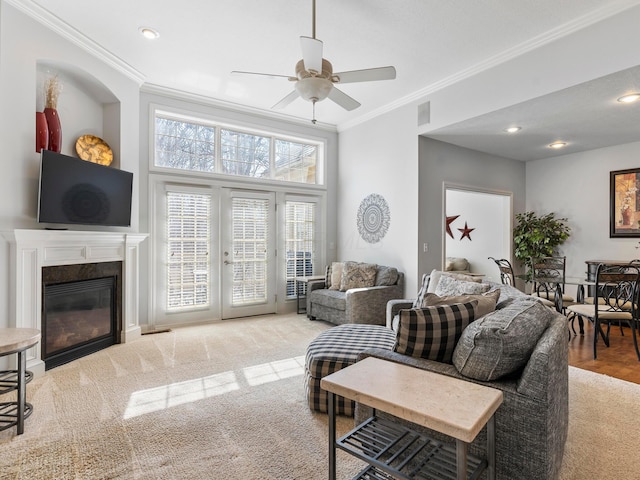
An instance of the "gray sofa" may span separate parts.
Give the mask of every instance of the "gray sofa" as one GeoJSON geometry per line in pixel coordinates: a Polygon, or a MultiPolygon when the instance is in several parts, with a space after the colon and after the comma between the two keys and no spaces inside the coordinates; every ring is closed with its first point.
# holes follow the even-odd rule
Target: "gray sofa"
{"type": "MultiPolygon", "coordinates": [[[[496,414],[496,478],[500,480],[527,479],[533,480],[558,479],[568,430],[568,338],[566,318],[551,309],[547,309],[550,320],[524,367],[513,374],[491,381],[479,381],[462,375],[454,365],[402,355],[396,352],[382,349],[369,349],[359,354],[358,360],[371,356],[377,357],[500,389],[503,393],[504,399],[496,414]]],[[[517,297],[527,297],[513,287],[493,284],[492,289],[500,288],[501,292],[496,309],[507,308],[517,297]]],[[[483,457],[486,441],[486,426],[469,448],[469,452],[483,457]]],[[[371,409],[361,404],[356,404],[355,422],[356,426],[371,415],[371,409]]],[[[411,301],[395,301],[390,305],[388,323],[389,327],[394,314],[402,308],[411,308],[411,301]]],[[[451,442],[454,440],[427,429],[424,433],[431,437],[451,442]]],[[[429,385],[416,385],[428,394],[429,385]]],[[[396,421],[403,421],[378,411],[379,416],[391,417],[396,421]]]]}
{"type": "Polygon", "coordinates": [[[344,291],[327,288],[326,281],[310,282],[307,288],[307,316],[312,320],[324,320],[336,325],[345,324],[365,324],[386,325],[386,309],[388,301],[404,297],[404,274],[391,267],[376,265],[377,273],[373,286],[348,289],[344,291]]]}

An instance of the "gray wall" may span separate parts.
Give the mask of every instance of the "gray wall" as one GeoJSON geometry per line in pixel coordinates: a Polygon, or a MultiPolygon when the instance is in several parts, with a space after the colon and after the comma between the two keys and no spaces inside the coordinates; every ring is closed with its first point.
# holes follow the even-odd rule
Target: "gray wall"
{"type": "Polygon", "coordinates": [[[525,211],[526,192],[525,163],[459,147],[424,137],[419,137],[419,199],[418,226],[419,246],[428,243],[428,252],[423,252],[419,255],[418,270],[420,274],[429,272],[434,268],[438,269],[442,268],[444,219],[443,200],[443,186],[444,182],[473,187],[479,189],[513,192],[513,215],[525,211]]]}

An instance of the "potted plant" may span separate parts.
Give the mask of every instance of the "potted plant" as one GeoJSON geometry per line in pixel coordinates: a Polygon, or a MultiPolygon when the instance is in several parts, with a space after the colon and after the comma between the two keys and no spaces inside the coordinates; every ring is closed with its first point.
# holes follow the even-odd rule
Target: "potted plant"
{"type": "Polygon", "coordinates": [[[557,255],[557,247],[566,241],[569,237],[571,231],[566,218],[556,218],[553,212],[539,217],[535,212],[525,212],[516,215],[517,225],[513,231],[513,235],[515,247],[514,255],[525,267],[527,281],[531,280],[531,258],[534,258],[557,255]]]}

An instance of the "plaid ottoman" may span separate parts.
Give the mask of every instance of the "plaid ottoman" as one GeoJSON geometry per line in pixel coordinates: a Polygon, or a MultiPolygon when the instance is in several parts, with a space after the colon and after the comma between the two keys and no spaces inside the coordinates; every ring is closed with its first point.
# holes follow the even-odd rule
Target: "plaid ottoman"
{"type": "MultiPolygon", "coordinates": [[[[355,362],[359,353],[370,348],[380,348],[392,350],[396,341],[396,335],[394,331],[384,326],[361,324],[345,324],[328,329],[316,337],[309,345],[306,352],[306,366],[305,387],[310,408],[315,411],[328,413],[328,400],[327,392],[320,388],[320,379],[355,362]]],[[[336,395],[336,413],[348,416],[354,415],[355,402],[336,395]]]]}

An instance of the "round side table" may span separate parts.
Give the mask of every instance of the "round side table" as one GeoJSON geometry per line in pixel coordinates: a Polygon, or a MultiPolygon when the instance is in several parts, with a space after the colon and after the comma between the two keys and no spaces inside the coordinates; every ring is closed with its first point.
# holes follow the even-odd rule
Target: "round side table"
{"type": "Polygon", "coordinates": [[[4,356],[17,353],[17,370],[10,370],[0,371],[0,394],[17,390],[17,398],[15,402],[0,402],[0,430],[4,430],[13,426],[17,426],[17,435],[23,434],[24,428],[24,421],[32,412],[32,405],[26,402],[26,383],[32,379],[33,375],[26,370],[26,350],[39,342],[41,335],[39,329],[21,328],[0,328],[0,356],[4,356]]]}

